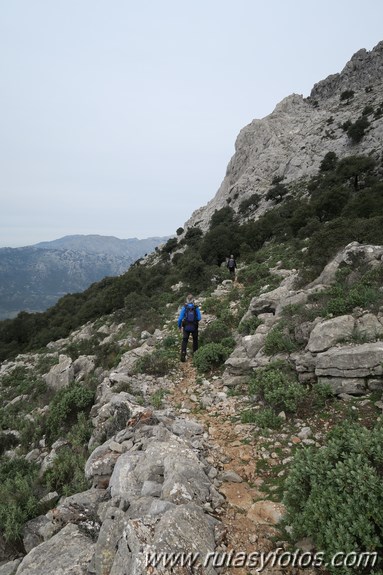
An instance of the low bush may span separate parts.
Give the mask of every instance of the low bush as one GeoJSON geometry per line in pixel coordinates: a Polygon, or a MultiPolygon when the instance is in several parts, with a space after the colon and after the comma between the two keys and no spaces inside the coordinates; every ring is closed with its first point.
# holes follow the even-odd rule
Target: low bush
{"type": "Polygon", "coordinates": [[[63,495],[68,496],[74,493],[85,491],[89,488],[89,483],[86,479],[84,473],[84,469],[87,458],[86,454],[83,450],[69,446],[65,446],[59,450],[51,466],[46,472],[44,476],[45,483],[49,490],[56,490],[63,495]]]}
{"type": "Polygon", "coordinates": [[[325,447],[318,449],[313,447],[303,448],[296,452],[289,474],[286,480],[284,501],[287,511],[286,521],[291,526],[294,540],[304,537],[311,537],[317,549],[323,551],[327,560],[340,551],[345,554],[352,553],[376,552],[379,559],[374,569],[362,569],[358,565],[334,569],[329,566],[330,572],[345,575],[357,573],[381,573],[382,565],[383,539],[383,427],[381,422],[370,430],[356,423],[344,422],[330,433],[325,447]]]}
{"type": "Polygon", "coordinates": [[[159,389],[151,395],[150,400],[151,406],[152,404],[155,409],[161,409],[161,408],[163,404],[163,400],[167,393],[168,392],[164,389],[159,389]]]}
{"type": "Polygon", "coordinates": [[[290,333],[286,325],[283,325],[283,323],[279,323],[270,330],[266,337],[265,341],[264,350],[267,355],[274,355],[280,353],[286,352],[290,353],[297,350],[299,346],[290,333]]]}
{"type": "Polygon", "coordinates": [[[249,335],[254,334],[257,328],[262,323],[260,319],[256,316],[253,316],[240,322],[239,326],[238,327],[238,332],[242,335],[249,335]]]}
{"type": "Polygon", "coordinates": [[[209,343],[199,348],[194,354],[193,359],[193,363],[199,372],[205,373],[210,371],[215,368],[220,367],[226,361],[229,356],[231,352],[230,348],[226,347],[221,343],[209,343]]]}
{"type": "Polygon", "coordinates": [[[138,359],[135,365],[135,373],[144,373],[156,376],[164,376],[174,367],[175,361],[173,354],[167,349],[157,349],[145,355],[138,359]]]}
{"type": "Polygon", "coordinates": [[[59,391],[51,403],[49,412],[45,423],[46,429],[46,437],[49,444],[55,440],[72,425],[77,421],[78,414],[81,412],[87,412],[93,404],[94,400],[94,392],[79,383],[75,383],[59,391]]]}
{"type": "Polygon", "coordinates": [[[272,409],[277,413],[283,410],[288,413],[297,413],[299,406],[307,399],[308,391],[297,381],[296,374],[284,364],[275,362],[264,368],[257,370],[254,376],[250,379],[249,386],[249,394],[256,395],[265,402],[266,406],[272,409]]]}
{"type": "Polygon", "coordinates": [[[263,430],[270,429],[276,430],[281,428],[283,422],[282,418],[277,415],[273,409],[269,408],[265,408],[257,411],[245,410],[241,415],[241,423],[251,423],[255,424],[263,430]]]}
{"type": "Polygon", "coordinates": [[[0,471],[0,522],[2,535],[7,542],[17,545],[21,541],[22,529],[25,522],[35,516],[38,511],[38,501],[34,493],[38,478],[38,466],[23,459],[1,460],[0,471]]]}
{"type": "Polygon", "coordinates": [[[209,343],[220,343],[223,339],[228,337],[231,333],[230,327],[222,320],[215,320],[209,324],[201,334],[200,340],[202,345],[209,343]]]}

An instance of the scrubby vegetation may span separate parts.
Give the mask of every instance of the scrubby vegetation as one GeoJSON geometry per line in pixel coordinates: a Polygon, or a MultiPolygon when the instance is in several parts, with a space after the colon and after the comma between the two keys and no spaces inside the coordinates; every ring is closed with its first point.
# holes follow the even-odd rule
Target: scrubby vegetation
{"type": "MultiPolygon", "coordinates": [[[[238,214],[229,205],[215,213],[205,235],[198,226],[177,232],[147,265],[136,264],[119,278],[107,278],[82,293],[66,295],[52,308],[41,314],[20,313],[16,319],[0,322],[0,360],[15,357],[18,353],[38,350],[51,341],[66,337],[78,327],[110,314],[114,323],[123,323],[132,340],[123,344],[96,332],[87,340],[70,342],[65,351],[73,360],[83,354],[94,356],[97,369],[111,369],[118,364],[123,353],[138,341],[142,330],[153,332],[173,316],[188,291],[204,296],[204,313],[213,316],[200,335],[200,348],[193,356],[193,363],[200,377],[221,374],[225,362],[235,347],[235,337],[253,334],[262,321],[256,316],[243,318],[253,297],[278,287],[281,277],[271,271],[276,266],[298,270],[301,284],[313,280],[339,248],[353,241],[383,244],[383,188],[382,163],[369,157],[353,156],[339,160],[332,151],[324,156],[318,175],[298,186],[275,180],[267,194],[271,208],[256,221],[246,220],[261,200],[256,193],[240,204],[238,214]],[[229,277],[223,262],[232,252],[240,263],[237,276],[239,284],[224,296],[216,297],[213,292],[216,285],[229,277]]],[[[21,525],[38,511],[37,492],[52,489],[67,494],[88,488],[82,470],[87,457],[91,428],[89,414],[95,398],[95,382],[90,378],[72,384],[53,395],[41,377],[58,358],[46,353],[35,372],[19,367],[1,381],[3,403],[0,407],[0,451],[2,456],[0,520],[6,541],[19,542],[21,525]],[[63,437],[55,461],[42,478],[37,475],[35,466],[17,458],[9,462],[2,454],[18,443],[22,453],[44,440],[49,447],[63,437]],[[31,411],[49,403],[47,411],[31,411]],[[11,428],[16,434],[4,433],[11,428]]],[[[286,503],[295,538],[308,535],[329,555],[337,549],[382,551],[381,512],[382,427],[366,429],[353,421],[331,434],[325,449],[300,449],[286,484],[286,503]]],[[[379,267],[367,270],[356,261],[339,271],[337,280],[331,288],[310,296],[308,303],[286,307],[281,318],[268,333],[263,347],[267,355],[284,354],[302,349],[307,343],[302,326],[318,317],[332,317],[349,313],[356,307],[376,311],[383,303],[383,270],[379,267]]],[[[332,394],[326,386],[302,384],[288,363],[274,363],[257,371],[244,392],[248,401],[238,418],[243,423],[252,423],[262,430],[279,429],[294,418],[306,417],[333,404],[332,394]]],[[[179,359],[179,334],[168,330],[169,335],[135,363],[135,377],[144,374],[159,378],[171,373],[179,359]]],[[[357,142],[368,127],[368,121],[346,127],[349,138],[357,142]]],[[[150,404],[159,410],[165,402],[166,392],[162,387],[149,397],[150,404]]],[[[354,94],[346,94],[341,99],[346,106],[354,94]]],[[[126,425],[127,413],[116,424],[126,425]]],[[[368,109],[362,119],[373,113],[368,109]]]]}
{"type": "Polygon", "coordinates": [[[244,204],[238,214],[229,206],[217,211],[212,218],[209,231],[204,235],[198,227],[189,228],[183,238],[172,238],[157,255],[157,261],[151,265],[142,265],[138,262],[126,273],[116,278],[107,278],[93,285],[83,293],[64,296],[57,304],[44,313],[32,314],[22,312],[14,319],[0,322],[0,360],[38,348],[53,340],[64,337],[77,327],[109,313],[116,313],[121,321],[140,324],[143,329],[157,327],[167,316],[164,303],[177,305],[187,290],[199,294],[210,288],[213,278],[222,277],[222,264],[230,252],[241,259],[242,263],[248,263],[246,270],[240,274],[240,280],[247,284],[264,281],[269,272],[261,253],[270,242],[286,246],[297,267],[301,268],[302,281],[313,279],[338,249],[351,241],[383,243],[383,191],[382,164],[370,157],[352,156],[339,160],[332,151],[324,156],[318,175],[312,178],[303,189],[297,188],[298,192],[278,180],[274,182],[268,196],[276,204],[256,221],[241,223],[239,217],[259,200],[254,195],[244,204]],[[182,293],[170,290],[181,278],[184,283],[182,293]],[[172,257],[172,266],[168,265],[172,257]]]}
{"type": "MultiPolygon", "coordinates": [[[[287,521],[292,527],[295,540],[305,536],[311,537],[317,549],[323,550],[327,562],[341,550],[344,554],[372,553],[376,552],[378,560],[374,569],[367,572],[381,573],[383,544],[383,490],[382,473],[383,451],[383,428],[381,422],[371,429],[352,423],[346,422],[333,430],[329,435],[326,446],[322,449],[308,448],[297,452],[291,469],[285,484],[285,501],[288,511],[287,521]]],[[[343,568],[329,568],[332,573],[348,574],[365,572],[359,564],[343,568]]]]}

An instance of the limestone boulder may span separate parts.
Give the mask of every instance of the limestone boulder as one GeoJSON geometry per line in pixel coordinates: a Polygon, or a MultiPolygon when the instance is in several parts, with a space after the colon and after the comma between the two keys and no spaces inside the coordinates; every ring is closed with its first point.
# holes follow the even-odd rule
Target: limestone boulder
{"type": "Polygon", "coordinates": [[[317,383],[329,385],[335,395],[347,394],[350,395],[361,395],[365,394],[367,390],[367,386],[365,378],[358,378],[324,377],[320,377],[317,383]]]}
{"type": "Polygon", "coordinates": [[[49,540],[40,544],[26,555],[16,571],[16,575],[75,575],[88,575],[88,567],[93,555],[95,546],[92,540],[88,537],[74,524],[67,524],[62,530],[49,540]]]}
{"type": "Polygon", "coordinates": [[[66,387],[74,381],[75,372],[72,360],[70,357],[61,354],[59,357],[59,363],[53,366],[48,373],[43,376],[48,387],[56,391],[66,387]]]}
{"type": "Polygon", "coordinates": [[[321,321],[317,323],[311,332],[307,347],[308,351],[315,353],[322,352],[332,347],[339,342],[349,339],[353,334],[355,323],[355,319],[350,315],[344,315],[327,320],[321,321]]]}
{"type": "Polygon", "coordinates": [[[372,341],[378,338],[383,336],[383,326],[375,315],[371,313],[366,313],[356,320],[355,327],[355,331],[357,336],[361,339],[368,341],[372,341]]]}
{"type": "Polygon", "coordinates": [[[379,376],[383,376],[383,342],[368,343],[359,345],[352,345],[341,347],[333,347],[317,356],[315,372],[317,377],[325,376],[329,377],[348,378],[359,378],[379,376]]]}

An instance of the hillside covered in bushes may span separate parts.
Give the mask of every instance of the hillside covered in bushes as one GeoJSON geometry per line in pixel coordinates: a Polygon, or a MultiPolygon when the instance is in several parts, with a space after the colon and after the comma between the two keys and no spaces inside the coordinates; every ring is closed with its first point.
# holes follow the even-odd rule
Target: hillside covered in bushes
{"type": "MultiPolygon", "coordinates": [[[[0,538],[0,566],[10,575],[52,573],[141,574],[148,572],[143,558],[152,550],[198,552],[198,558],[241,550],[248,558],[251,551],[304,554],[310,565],[271,565],[269,573],[341,575],[382,574],[383,526],[382,450],[383,336],[383,109],[383,43],[371,53],[360,51],[340,73],[316,85],[308,101],[290,96],[266,119],[253,122],[241,132],[221,189],[209,204],[195,213],[161,249],[132,265],[125,274],[97,282],[81,293],[66,295],[44,313],[21,313],[14,319],[0,322],[0,455],[1,459],[0,538]],[[194,294],[202,312],[199,349],[180,364],[180,335],[175,321],[189,292],[194,294]],[[232,281],[224,263],[231,253],[238,262],[236,281],[232,281]],[[340,554],[349,559],[336,566],[331,560],[340,554]]],[[[175,573],[219,574],[221,565],[197,563],[192,567],[175,565],[175,573]]],[[[248,573],[251,565],[228,565],[228,572],[248,573]]]]}

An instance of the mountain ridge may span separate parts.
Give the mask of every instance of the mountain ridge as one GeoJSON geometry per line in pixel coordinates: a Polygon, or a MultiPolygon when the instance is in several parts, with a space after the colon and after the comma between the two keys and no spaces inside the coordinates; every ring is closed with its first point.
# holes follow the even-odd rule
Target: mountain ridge
{"type": "Polygon", "coordinates": [[[215,211],[229,205],[239,214],[241,202],[256,194],[260,197],[259,205],[248,216],[255,220],[273,205],[265,198],[275,178],[282,179],[284,183],[297,182],[316,173],[326,153],[332,151],[340,158],[355,154],[377,155],[383,139],[383,128],[379,118],[370,117],[366,135],[359,142],[352,142],[344,125],[352,119],[357,120],[366,108],[381,109],[383,98],[383,42],[379,42],[371,51],[362,49],[355,53],[339,74],[333,74],[314,85],[308,98],[298,94],[291,94],[278,103],[272,113],[261,119],[255,119],[240,130],[235,143],[235,152],[228,164],[225,176],[214,197],[206,205],[196,209],[184,225],[185,233],[191,227],[199,227],[205,232],[215,211]],[[343,97],[348,92],[352,93],[349,99],[343,97]]]}
{"type": "Polygon", "coordinates": [[[125,272],[133,262],[151,252],[169,238],[154,237],[141,240],[133,238],[121,240],[112,236],[90,235],[63,236],[53,241],[43,242],[30,246],[14,248],[0,248],[0,271],[1,275],[0,288],[0,319],[12,318],[21,311],[37,312],[42,311],[55,304],[59,298],[68,293],[81,292],[93,283],[99,281],[105,277],[117,276],[125,272]]]}

